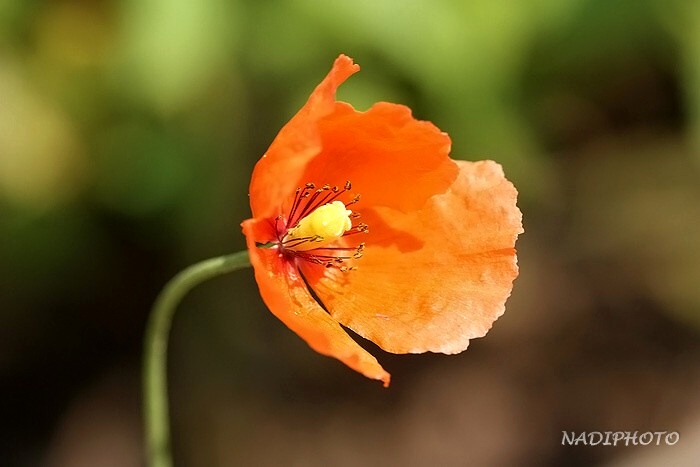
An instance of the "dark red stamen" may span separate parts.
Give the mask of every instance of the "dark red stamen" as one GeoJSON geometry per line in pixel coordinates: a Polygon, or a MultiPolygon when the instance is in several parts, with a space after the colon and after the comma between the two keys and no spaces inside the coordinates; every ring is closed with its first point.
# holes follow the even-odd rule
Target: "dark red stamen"
{"type": "Polygon", "coordinates": [[[350,202],[346,203],[345,204],[346,208],[347,207],[358,202],[360,199],[360,194],[356,194],[350,202]]]}
{"type": "MultiPolygon", "coordinates": [[[[312,196],[310,190],[316,189],[314,183],[307,183],[301,195],[299,195],[301,188],[297,189],[294,202],[288,220],[288,226],[294,227],[299,221],[319,207],[332,202],[345,192],[350,190],[352,186],[348,180],[342,190],[336,186],[325,185],[321,188],[315,191],[312,196]],[[304,198],[309,198],[301,211],[297,214],[297,210],[304,198]],[[324,192],[328,192],[319,200],[319,195],[324,192]]],[[[359,200],[359,194],[347,205],[352,204],[359,200]]]]}
{"type": "Polygon", "coordinates": [[[357,225],[346,231],[343,236],[354,235],[352,234],[363,233],[368,233],[369,229],[368,225],[364,223],[361,223],[357,225]]]}
{"type": "Polygon", "coordinates": [[[307,215],[311,213],[316,207],[320,206],[325,203],[317,204],[316,205],[315,201],[324,190],[322,189],[318,189],[309,197],[310,192],[306,197],[309,198],[306,202],[306,204],[300,213],[298,214],[297,219],[290,218],[290,225],[296,225],[297,221],[303,219],[307,215]]]}

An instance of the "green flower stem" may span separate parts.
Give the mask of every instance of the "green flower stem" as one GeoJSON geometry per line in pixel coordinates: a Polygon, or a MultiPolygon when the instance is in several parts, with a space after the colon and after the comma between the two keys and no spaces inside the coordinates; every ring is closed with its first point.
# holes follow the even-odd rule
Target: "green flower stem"
{"type": "Polygon", "coordinates": [[[172,458],[170,447],[168,396],[167,385],[167,348],[172,319],[177,306],[184,296],[197,285],[209,279],[246,267],[251,266],[247,250],[241,252],[205,260],[190,266],[182,271],[167,283],[154,303],[147,325],[144,346],[143,375],[143,402],[147,464],[150,467],[172,467],[172,458]]]}

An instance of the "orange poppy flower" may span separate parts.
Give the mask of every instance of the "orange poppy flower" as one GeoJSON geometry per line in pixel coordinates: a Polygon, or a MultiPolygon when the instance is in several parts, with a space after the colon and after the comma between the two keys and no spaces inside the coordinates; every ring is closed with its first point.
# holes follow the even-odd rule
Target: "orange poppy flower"
{"type": "Polygon", "coordinates": [[[415,120],[406,106],[380,102],[365,112],[356,111],[350,104],[334,100],[337,88],[360,67],[342,54],[299,112],[286,124],[254,169],[250,186],[252,217],[242,224],[260,293],[271,311],[315,350],[338,359],[355,370],[388,386],[391,375],[343,329],[342,324],[391,353],[439,352],[453,355],[466,349],[471,338],[484,336],[502,312],[518,271],[514,246],[518,234],[522,232],[521,214],[516,205],[517,192],[496,163],[455,161],[449,158],[450,138],[429,122],[415,120]]]}

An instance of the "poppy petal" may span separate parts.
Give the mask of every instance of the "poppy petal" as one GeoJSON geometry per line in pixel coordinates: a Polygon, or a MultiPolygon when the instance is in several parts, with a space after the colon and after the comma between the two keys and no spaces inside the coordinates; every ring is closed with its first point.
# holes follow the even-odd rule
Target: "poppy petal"
{"type": "Polygon", "coordinates": [[[242,225],[247,240],[251,263],[254,268],[256,280],[264,301],[273,314],[303,339],[316,351],[322,354],[336,358],[368,378],[381,380],[385,387],[389,385],[390,376],[379,364],[375,358],[355,342],[348,334],[311,296],[302,278],[293,264],[279,257],[279,253],[274,249],[256,248],[255,240],[269,238],[270,223],[249,218],[242,225]]]}
{"type": "Polygon", "coordinates": [[[365,112],[358,112],[348,105],[338,107],[335,112],[318,122],[322,141],[322,152],[310,161],[301,183],[312,182],[342,186],[348,179],[353,185],[353,191],[362,194],[362,205],[385,206],[405,211],[419,209],[429,197],[445,191],[455,179],[458,172],[457,167],[449,157],[451,141],[448,135],[429,122],[416,120],[408,107],[402,105],[380,102],[365,112]]]}
{"type": "Polygon", "coordinates": [[[342,54],[335,61],[331,70],[321,83],[314,90],[306,103],[299,111],[280,131],[266,153],[257,163],[253,172],[249,189],[252,213],[254,218],[276,217],[280,208],[295,189],[307,163],[321,151],[321,141],[317,125],[320,119],[334,112],[336,107],[335,94],[338,87],[350,76],[359,70],[359,65],[354,64],[352,59],[342,54]]]}
{"type": "Polygon", "coordinates": [[[359,269],[345,273],[333,268],[325,269],[308,264],[302,266],[302,270],[320,299],[338,321],[388,351],[395,353],[420,353],[428,351],[452,354],[466,350],[470,339],[484,336],[494,322],[504,311],[504,305],[512,289],[512,283],[518,272],[515,244],[518,234],[522,232],[521,214],[516,205],[517,190],[505,179],[501,166],[492,161],[470,162],[457,161],[459,175],[447,192],[432,197],[422,210],[407,213],[382,207],[362,211],[362,220],[370,225],[370,233],[362,237],[365,243],[364,256],[356,263],[359,269]]]}

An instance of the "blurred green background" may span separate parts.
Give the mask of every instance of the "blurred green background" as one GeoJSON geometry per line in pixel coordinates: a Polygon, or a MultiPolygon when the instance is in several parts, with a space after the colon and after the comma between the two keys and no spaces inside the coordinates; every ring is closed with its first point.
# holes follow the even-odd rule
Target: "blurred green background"
{"type": "Polygon", "coordinates": [[[239,224],[249,216],[247,185],[254,163],[342,52],[351,56],[363,67],[338,94],[361,110],[382,99],[405,104],[452,136],[454,158],[498,160],[518,187],[526,232],[518,242],[521,271],[505,313],[489,335],[458,356],[392,356],[367,345],[394,376],[389,390],[312,351],[264,308],[249,270],[202,285],[189,296],[175,317],[170,358],[174,453],[177,466],[279,465],[320,466],[696,465],[700,454],[700,25],[700,3],[690,0],[502,0],[316,1],[172,0],[81,1],[1,0],[0,5],[0,466],[102,467],[141,466],[139,379],[142,332],[149,307],[164,282],[189,263],[245,247],[239,224]],[[669,447],[562,447],[563,431],[679,431],[680,443],[669,447]]]}

